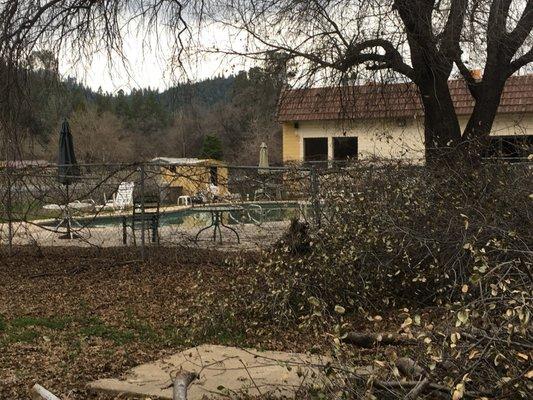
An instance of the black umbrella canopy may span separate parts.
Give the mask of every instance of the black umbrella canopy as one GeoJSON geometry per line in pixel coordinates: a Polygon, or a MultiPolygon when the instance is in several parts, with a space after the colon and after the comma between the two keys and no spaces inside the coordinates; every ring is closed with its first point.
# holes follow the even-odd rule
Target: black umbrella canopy
{"type": "Polygon", "coordinates": [[[58,163],[58,181],[65,185],[69,185],[76,177],[80,175],[80,171],[76,159],[74,149],[72,136],[69,125],[67,120],[65,118],[60,133],[58,163]]]}

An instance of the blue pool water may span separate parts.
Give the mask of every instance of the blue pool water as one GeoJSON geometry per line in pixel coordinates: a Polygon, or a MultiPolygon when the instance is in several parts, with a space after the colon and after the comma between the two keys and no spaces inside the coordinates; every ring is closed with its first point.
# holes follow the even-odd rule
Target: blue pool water
{"type": "MultiPolygon", "coordinates": [[[[299,207],[297,203],[268,203],[242,204],[243,211],[232,211],[225,223],[231,224],[244,223],[258,223],[288,220],[299,215],[299,207]]],[[[160,226],[169,226],[186,224],[199,225],[209,224],[211,220],[211,216],[209,212],[197,210],[194,207],[189,209],[165,212],[163,209],[160,215],[160,226]]],[[[108,227],[122,225],[122,216],[110,215],[105,216],[88,217],[76,219],[83,225],[89,227],[108,227]]],[[[41,224],[44,226],[55,226],[55,221],[47,221],[41,224]]],[[[224,213],[225,219],[228,214],[224,213]]]]}

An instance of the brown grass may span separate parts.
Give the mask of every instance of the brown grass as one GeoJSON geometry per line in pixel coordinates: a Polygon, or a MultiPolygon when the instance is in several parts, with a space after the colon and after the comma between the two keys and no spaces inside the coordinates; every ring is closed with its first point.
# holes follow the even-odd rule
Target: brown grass
{"type": "Polygon", "coordinates": [[[272,349],[303,349],[305,345],[295,329],[279,331],[272,330],[263,336],[258,336],[241,328],[243,324],[232,315],[213,315],[198,301],[204,293],[217,291],[223,299],[232,288],[229,283],[239,278],[231,275],[237,273],[224,261],[229,255],[211,251],[161,248],[152,252],[146,262],[133,261],[139,257],[134,251],[126,249],[47,248],[38,251],[34,248],[20,248],[9,258],[4,251],[0,253],[0,398],[26,398],[32,385],[37,382],[48,388],[63,399],[81,399],[94,398],[85,389],[86,383],[94,379],[120,375],[133,366],[176,352],[200,343],[215,343],[242,346],[254,346],[272,349]]]}

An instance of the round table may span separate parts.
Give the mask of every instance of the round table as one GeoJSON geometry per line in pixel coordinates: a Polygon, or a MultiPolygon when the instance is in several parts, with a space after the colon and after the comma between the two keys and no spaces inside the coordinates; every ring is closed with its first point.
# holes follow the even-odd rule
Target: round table
{"type": "Polygon", "coordinates": [[[199,212],[211,213],[211,223],[210,225],[199,230],[195,237],[195,242],[197,242],[199,236],[202,232],[207,230],[213,227],[213,241],[216,241],[217,231],[219,235],[219,243],[222,243],[222,237],[221,226],[232,231],[236,235],[238,243],[240,243],[240,238],[238,232],[233,228],[223,223],[223,214],[225,213],[229,214],[229,213],[237,211],[241,211],[244,209],[242,206],[222,205],[208,205],[206,206],[194,207],[190,209],[199,212]]]}

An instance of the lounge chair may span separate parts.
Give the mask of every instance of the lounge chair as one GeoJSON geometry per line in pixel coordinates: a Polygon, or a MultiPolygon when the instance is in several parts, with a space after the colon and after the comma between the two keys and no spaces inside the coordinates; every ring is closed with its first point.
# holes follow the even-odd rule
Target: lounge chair
{"type": "Polygon", "coordinates": [[[117,190],[112,199],[107,201],[103,208],[104,210],[108,210],[123,211],[124,209],[133,207],[133,198],[134,182],[121,182],[117,190]]]}
{"type": "Polygon", "coordinates": [[[82,200],[82,201],[78,200],[68,203],[68,205],[52,204],[47,204],[43,206],[43,209],[49,211],[66,212],[68,209],[79,212],[89,212],[94,211],[95,207],[95,203],[92,199],[82,200]]]}
{"type": "Polygon", "coordinates": [[[232,193],[226,188],[223,192],[220,187],[212,184],[210,184],[208,188],[207,194],[207,198],[209,201],[230,202],[241,201],[242,199],[241,195],[237,193],[232,193]]]}

